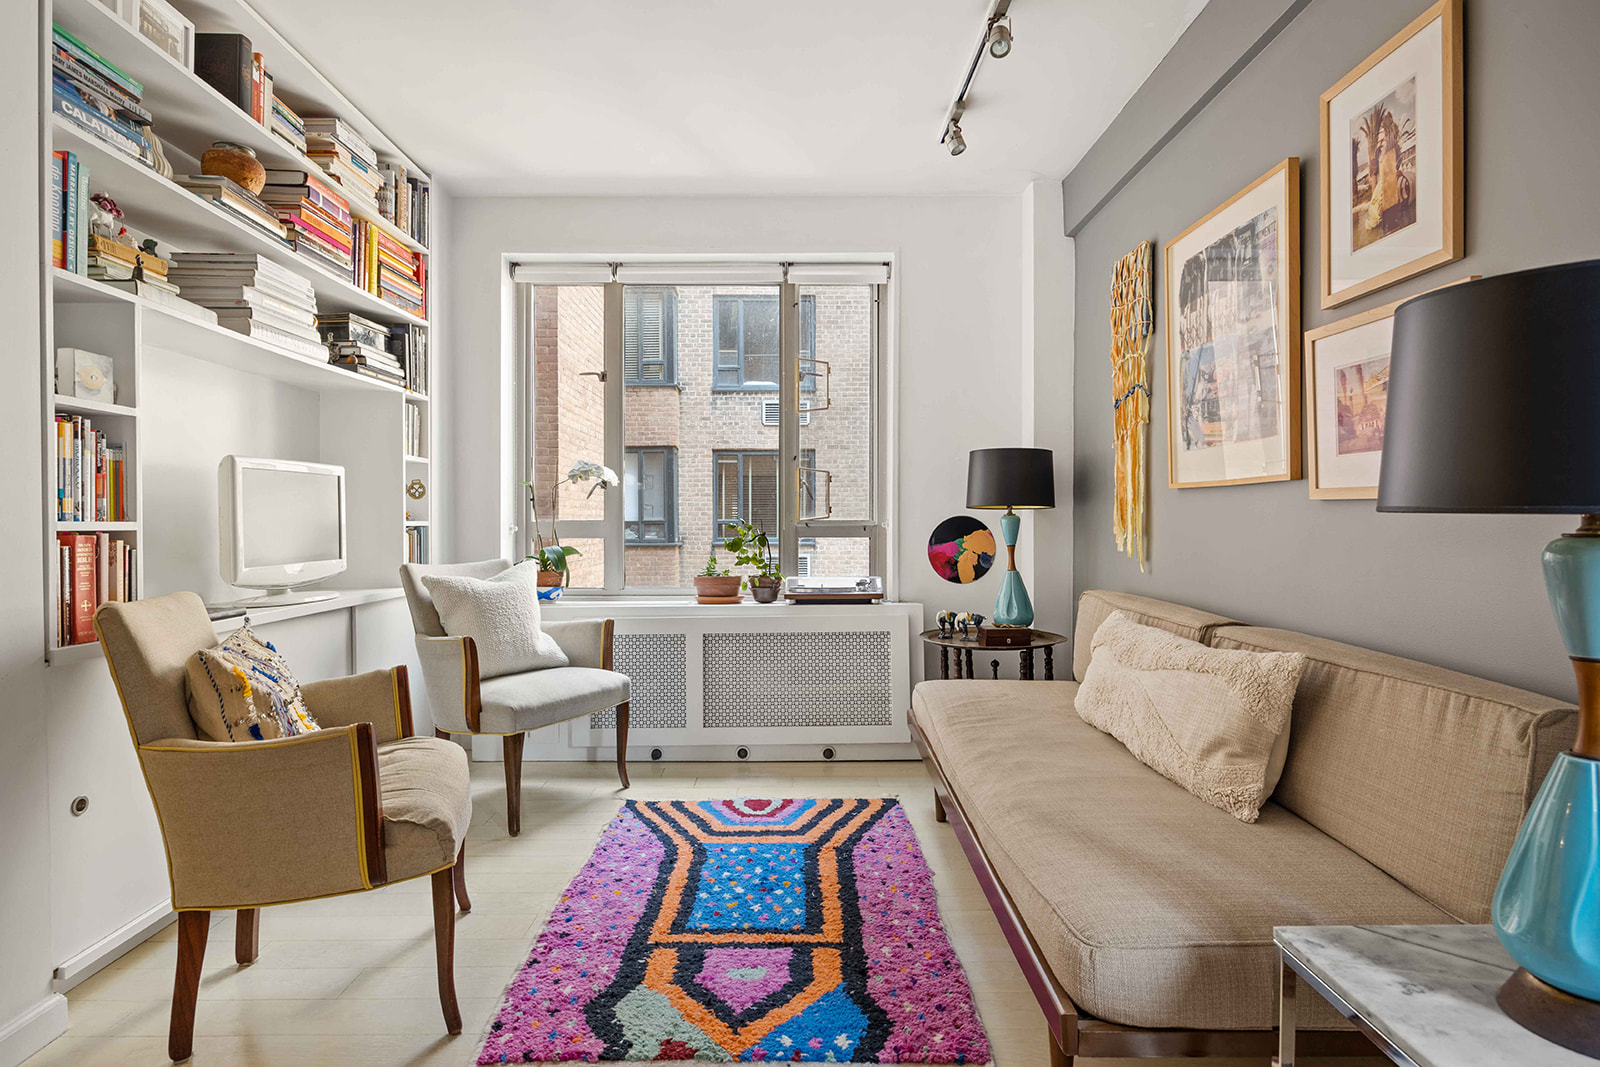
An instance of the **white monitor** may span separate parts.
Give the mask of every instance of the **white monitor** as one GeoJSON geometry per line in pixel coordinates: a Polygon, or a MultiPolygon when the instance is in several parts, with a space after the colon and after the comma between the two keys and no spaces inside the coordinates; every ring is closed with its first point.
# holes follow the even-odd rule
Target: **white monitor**
{"type": "Polygon", "coordinates": [[[223,457],[218,472],[219,527],[219,570],[223,580],[234,586],[263,589],[266,594],[234,605],[251,607],[284,605],[330,599],[338,595],[332,591],[290,592],[296,587],[325,579],[346,570],[345,471],[341,466],[233,456],[223,457]]]}

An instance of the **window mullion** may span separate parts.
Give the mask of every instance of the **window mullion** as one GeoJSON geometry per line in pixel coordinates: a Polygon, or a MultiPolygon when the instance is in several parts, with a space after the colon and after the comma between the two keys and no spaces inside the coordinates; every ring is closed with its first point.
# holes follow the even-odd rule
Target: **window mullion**
{"type": "Polygon", "coordinates": [[[779,566],[785,575],[794,575],[798,569],[799,549],[798,521],[800,428],[799,423],[799,368],[800,320],[797,287],[786,282],[779,286],[779,440],[777,472],[777,514],[779,541],[779,566]]]}
{"type": "MultiPolygon", "coordinates": [[[[620,474],[625,468],[623,411],[625,378],[624,357],[624,286],[616,281],[604,286],[604,350],[603,354],[604,464],[620,474]]],[[[620,592],[624,584],[625,547],[624,508],[623,492],[620,486],[605,493],[604,518],[604,570],[603,587],[608,592],[620,592]]]]}

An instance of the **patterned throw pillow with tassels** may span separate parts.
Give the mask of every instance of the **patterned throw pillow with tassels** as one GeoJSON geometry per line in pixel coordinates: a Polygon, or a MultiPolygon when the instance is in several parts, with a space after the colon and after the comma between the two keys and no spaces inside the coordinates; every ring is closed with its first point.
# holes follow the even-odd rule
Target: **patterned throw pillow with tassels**
{"type": "Polygon", "coordinates": [[[187,662],[188,699],[191,716],[202,738],[222,742],[272,739],[293,736],[320,729],[304,702],[297,680],[276,648],[245,625],[218,647],[197,651],[187,662]]]}

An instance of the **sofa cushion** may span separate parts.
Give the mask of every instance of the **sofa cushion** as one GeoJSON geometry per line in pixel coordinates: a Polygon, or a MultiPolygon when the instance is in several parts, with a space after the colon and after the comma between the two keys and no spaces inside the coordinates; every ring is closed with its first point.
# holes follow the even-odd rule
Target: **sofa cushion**
{"type": "Polygon", "coordinates": [[[1488,923],[1492,894],[1528,806],[1557,753],[1573,743],[1576,711],[1564,702],[1422,663],[1293,632],[1233,625],[1214,632],[1211,643],[1217,648],[1302,652],[1306,657],[1292,715],[1293,729],[1285,771],[1274,799],[1463,922],[1488,923]]]}
{"type": "Polygon", "coordinates": [[[453,863],[470,826],[472,811],[469,771],[465,751],[456,744],[438,738],[404,738],[379,746],[377,753],[385,863],[390,882],[438,870],[453,863]]]}
{"type": "Polygon", "coordinates": [[[1092,660],[1074,702],[1082,720],[1118,739],[1137,758],[1198,798],[1246,822],[1256,822],[1260,807],[1277,782],[1268,775],[1279,740],[1287,731],[1289,713],[1304,657],[1294,653],[1260,653],[1212,648],[1157,628],[1140,625],[1120,610],[1103,622],[1092,641],[1092,660]]]}
{"type": "MultiPolygon", "coordinates": [[[[919,684],[913,695],[913,719],[927,739],[967,819],[1057,979],[1084,1011],[1111,1022],[1144,1027],[1262,1029],[1274,1027],[1278,968],[1271,932],[1274,925],[1448,923],[1450,917],[1305,821],[1269,801],[1253,826],[1201,802],[1130,756],[1115,739],[1081,722],[1072,708],[1076,682],[938,681],[919,684]]],[[[1349,1027],[1320,998],[1310,997],[1301,1022],[1306,1027],[1349,1027]]]]}
{"type": "Polygon", "coordinates": [[[1126,611],[1138,624],[1156,627],[1203,644],[1209,643],[1210,634],[1218,626],[1234,624],[1236,620],[1197,609],[1132,594],[1103,590],[1087,590],[1079,598],[1073,645],[1073,676],[1079,683],[1083,680],[1090,658],[1092,640],[1101,623],[1114,611],[1126,611]]]}
{"type": "Polygon", "coordinates": [[[630,681],[627,675],[603,669],[582,667],[560,667],[504,676],[484,681],[479,685],[482,704],[478,733],[503,734],[530,730],[614,707],[630,699],[630,681]]]}

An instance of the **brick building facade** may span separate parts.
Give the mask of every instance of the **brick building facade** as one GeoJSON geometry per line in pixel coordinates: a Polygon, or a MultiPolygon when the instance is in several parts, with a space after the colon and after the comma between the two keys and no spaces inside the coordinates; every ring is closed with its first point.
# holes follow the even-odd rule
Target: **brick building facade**
{"type": "MultiPolygon", "coordinates": [[[[775,287],[685,286],[673,288],[629,287],[625,301],[624,443],[628,453],[623,487],[627,525],[625,583],[632,588],[687,588],[716,547],[718,520],[745,518],[759,522],[776,541],[777,481],[777,296],[775,287]]],[[[802,358],[816,359],[819,373],[803,380],[802,401],[820,407],[801,420],[802,464],[831,474],[802,475],[819,517],[831,496],[833,518],[867,520],[872,517],[873,388],[872,289],[865,286],[802,286],[802,358]]],[[[603,457],[603,386],[595,375],[603,363],[603,291],[602,287],[536,287],[534,306],[534,456],[540,515],[549,518],[550,487],[578,460],[603,457]]],[[[870,569],[866,539],[803,539],[801,555],[810,574],[859,575],[870,569]]],[[[603,543],[565,540],[585,553],[571,562],[573,588],[603,585],[603,543]]],[[[556,499],[557,519],[603,518],[603,496],[584,497],[587,487],[561,486],[556,499]]]]}

